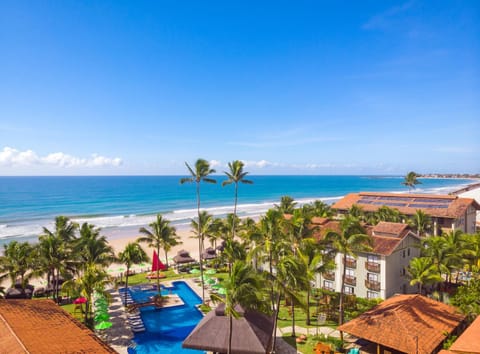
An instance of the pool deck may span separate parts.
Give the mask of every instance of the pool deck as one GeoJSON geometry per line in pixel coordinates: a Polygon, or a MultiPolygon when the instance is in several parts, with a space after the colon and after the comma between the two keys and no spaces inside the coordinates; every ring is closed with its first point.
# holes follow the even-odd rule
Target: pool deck
{"type": "MultiPolygon", "coordinates": [[[[134,336],[128,324],[127,315],[118,291],[114,289],[110,289],[109,291],[112,301],[109,307],[110,322],[112,322],[112,327],[99,333],[98,336],[112,347],[116,351],[121,354],[128,354],[128,349],[131,344],[134,336]]],[[[297,350],[285,342],[281,337],[283,331],[279,329],[277,332],[277,353],[292,354],[297,354],[297,350]]],[[[168,289],[169,287],[173,287],[172,282],[183,281],[188,284],[191,289],[201,298],[202,294],[202,289],[200,285],[193,280],[193,278],[186,279],[181,279],[170,281],[163,281],[161,284],[168,289]]],[[[177,295],[172,294],[168,297],[173,300],[167,305],[163,307],[181,306],[183,302],[177,295]]],[[[210,291],[205,288],[205,295],[209,303],[210,291]]]]}

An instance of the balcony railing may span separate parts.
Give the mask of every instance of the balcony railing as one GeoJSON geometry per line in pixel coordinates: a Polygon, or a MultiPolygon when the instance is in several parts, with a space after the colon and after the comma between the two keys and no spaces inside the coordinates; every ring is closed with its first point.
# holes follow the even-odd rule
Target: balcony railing
{"type": "Polygon", "coordinates": [[[369,289],[375,291],[380,291],[380,281],[368,280],[369,279],[365,280],[365,286],[369,289]]]}
{"type": "Polygon", "coordinates": [[[357,277],[353,276],[346,275],[345,278],[345,284],[349,285],[356,286],[356,278],[357,277]]]}
{"type": "Polygon", "coordinates": [[[367,270],[371,272],[380,273],[380,264],[378,263],[370,262],[366,262],[365,265],[367,270]]]}
{"type": "Polygon", "coordinates": [[[350,268],[354,268],[354,270],[357,266],[357,263],[355,259],[346,259],[345,263],[346,267],[350,268]]]}
{"type": "Polygon", "coordinates": [[[333,292],[336,290],[332,287],[326,286],[321,287],[325,290],[333,292]]]}
{"type": "Polygon", "coordinates": [[[333,272],[326,272],[322,273],[322,274],[325,279],[331,280],[335,280],[335,273],[333,272]]]}

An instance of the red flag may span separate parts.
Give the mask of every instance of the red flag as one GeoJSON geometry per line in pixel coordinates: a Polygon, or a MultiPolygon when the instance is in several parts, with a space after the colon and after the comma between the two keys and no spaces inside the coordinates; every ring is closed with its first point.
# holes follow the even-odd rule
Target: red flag
{"type": "Polygon", "coordinates": [[[159,259],[157,252],[154,249],[153,253],[152,262],[152,272],[159,270],[165,270],[166,268],[166,267],[159,259]]]}

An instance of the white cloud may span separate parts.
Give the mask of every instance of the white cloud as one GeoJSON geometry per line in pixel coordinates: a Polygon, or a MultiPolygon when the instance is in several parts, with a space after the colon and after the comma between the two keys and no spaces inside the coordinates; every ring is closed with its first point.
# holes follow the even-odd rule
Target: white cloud
{"type": "Polygon", "coordinates": [[[279,163],[271,162],[270,162],[266,160],[260,160],[258,161],[242,161],[247,168],[250,167],[256,167],[258,168],[273,167],[281,165],[279,163]]]}
{"type": "Polygon", "coordinates": [[[210,160],[209,163],[211,168],[221,167],[224,166],[221,162],[222,161],[214,160],[210,160]]]}
{"type": "Polygon", "coordinates": [[[20,151],[14,148],[9,147],[5,147],[0,152],[0,166],[29,166],[33,165],[54,166],[69,168],[76,167],[90,167],[119,166],[122,164],[122,160],[118,157],[114,158],[107,157],[94,153],[88,158],[82,158],[59,152],[51,153],[45,156],[38,156],[33,150],[20,151]]]}

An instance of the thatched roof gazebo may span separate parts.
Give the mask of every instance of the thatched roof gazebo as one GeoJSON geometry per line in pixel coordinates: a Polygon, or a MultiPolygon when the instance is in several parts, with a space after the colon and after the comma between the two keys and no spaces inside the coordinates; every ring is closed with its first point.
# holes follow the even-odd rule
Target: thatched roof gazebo
{"type": "Polygon", "coordinates": [[[195,259],[191,257],[189,253],[188,252],[184,250],[179,250],[181,251],[178,251],[176,256],[173,259],[176,264],[183,264],[195,262],[195,259]]]}
{"type": "MultiPolygon", "coordinates": [[[[272,334],[274,323],[273,317],[254,311],[245,311],[237,305],[236,310],[240,313],[241,317],[237,319],[233,319],[232,354],[265,354],[271,345],[272,334]]],[[[216,309],[209,312],[201,321],[184,341],[182,347],[186,348],[210,351],[218,353],[227,353],[229,333],[229,318],[225,314],[225,304],[220,304],[216,309]]]]}
{"type": "Polygon", "coordinates": [[[207,260],[215,259],[217,257],[216,250],[211,247],[210,247],[206,249],[205,250],[202,254],[202,259],[207,260]]]}

